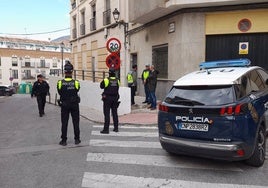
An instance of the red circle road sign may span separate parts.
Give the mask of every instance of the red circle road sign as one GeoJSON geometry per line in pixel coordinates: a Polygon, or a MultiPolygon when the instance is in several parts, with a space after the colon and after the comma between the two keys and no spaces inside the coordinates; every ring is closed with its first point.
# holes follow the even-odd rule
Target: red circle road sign
{"type": "Polygon", "coordinates": [[[108,68],[114,68],[116,70],[120,68],[120,60],[119,56],[115,53],[110,54],[109,56],[107,56],[106,60],[106,64],[108,68]]]}
{"type": "Polygon", "coordinates": [[[106,46],[107,50],[111,53],[116,53],[120,51],[121,49],[121,42],[116,38],[111,38],[107,41],[106,46]]]}

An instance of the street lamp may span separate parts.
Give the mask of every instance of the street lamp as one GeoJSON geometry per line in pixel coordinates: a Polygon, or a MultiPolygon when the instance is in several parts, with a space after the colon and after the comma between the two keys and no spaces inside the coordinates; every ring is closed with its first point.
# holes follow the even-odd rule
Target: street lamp
{"type": "MultiPolygon", "coordinates": [[[[125,47],[124,54],[124,59],[125,63],[123,65],[122,63],[122,67],[121,69],[125,71],[122,71],[122,78],[126,78],[126,68],[128,63],[127,58],[127,39],[126,41],[128,34],[128,22],[127,24],[124,20],[120,20],[120,13],[116,7],[113,12],[112,11],[113,17],[115,21],[119,27],[119,29],[122,24],[124,27],[124,49],[125,47]]],[[[125,85],[127,84],[126,79],[122,79],[122,84],[125,85]]]]}
{"type": "Polygon", "coordinates": [[[61,51],[61,61],[62,59],[61,66],[61,72],[63,76],[63,57],[64,47],[64,43],[62,42],[60,43],[61,51]]]}
{"type": "Polygon", "coordinates": [[[120,13],[116,7],[115,10],[112,12],[113,16],[114,19],[117,24],[118,26],[119,24],[119,28],[122,24],[124,27],[124,44],[125,50],[127,46],[126,43],[127,43],[126,40],[128,33],[128,22],[127,24],[124,20],[120,20],[119,22],[120,17],[120,13]]]}

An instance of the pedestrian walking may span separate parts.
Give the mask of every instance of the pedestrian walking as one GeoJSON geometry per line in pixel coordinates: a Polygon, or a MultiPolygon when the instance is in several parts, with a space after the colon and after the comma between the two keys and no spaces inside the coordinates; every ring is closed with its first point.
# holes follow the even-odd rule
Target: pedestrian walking
{"type": "Polygon", "coordinates": [[[57,90],[60,96],[59,104],[61,107],[61,140],[59,143],[60,145],[65,146],[67,145],[67,130],[68,126],[69,114],[71,114],[74,132],[74,137],[75,143],[76,145],[80,143],[81,143],[80,136],[80,130],[79,126],[80,118],[79,106],[80,100],[78,93],[80,89],[80,85],[79,81],[72,78],[73,69],[73,65],[69,62],[71,61],[66,61],[66,63],[64,67],[65,78],[61,80],[58,81],[57,86],[57,90]]]}
{"type": "Polygon", "coordinates": [[[149,92],[147,78],[148,80],[150,69],[150,64],[148,64],[144,67],[146,68],[144,69],[141,76],[143,85],[144,85],[145,99],[145,101],[141,103],[147,103],[149,106],[150,102],[150,94],[149,92]]]}
{"type": "Polygon", "coordinates": [[[42,74],[38,74],[40,75],[37,75],[37,81],[35,81],[32,88],[31,97],[36,97],[38,106],[39,114],[40,118],[41,117],[46,113],[44,112],[46,101],[46,96],[49,95],[49,89],[50,89],[49,85],[44,79],[42,74]]]}
{"type": "Polygon", "coordinates": [[[159,73],[159,71],[157,70],[155,70],[154,65],[151,65],[150,70],[149,76],[148,79],[148,88],[150,95],[151,104],[150,109],[152,110],[156,110],[157,103],[157,99],[155,94],[157,83],[157,76],[159,73]]]}
{"type": "Polygon", "coordinates": [[[100,84],[100,88],[104,90],[102,94],[103,105],[104,121],[104,127],[102,131],[100,131],[100,133],[105,134],[109,134],[110,116],[111,110],[112,112],[112,114],[114,126],[113,132],[118,132],[118,116],[117,109],[119,105],[119,89],[120,81],[116,78],[115,74],[115,70],[111,69],[109,71],[109,77],[104,79],[100,84]]]}
{"type": "Polygon", "coordinates": [[[129,72],[127,76],[128,86],[131,90],[131,105],[134,105],[135,103],[135,96],[137,89],[137,65],[133,65],[132,67],[132,71],[129,72]]]}

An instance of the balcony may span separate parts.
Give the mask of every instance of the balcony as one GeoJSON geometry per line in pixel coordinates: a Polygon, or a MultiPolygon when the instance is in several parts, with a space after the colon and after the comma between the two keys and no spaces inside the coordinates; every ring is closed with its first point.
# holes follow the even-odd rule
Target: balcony
{"type": "Polygon", "coordinates": [[[96,30],[96,18],[91,18],[90,21],[90,31],[92,31],[96,30]]]}
{"type": "MultiPolygon", "coordinates": [[[[254,0],[254,4],[252,0],[227,0],[229,1],[215,0],[211,1],[205,0],[160,0],[148,1],[140,0],[136,0],[134,1],[129,1],[129,7],[132,7],[129,12],[129,18],[130,22],[143,24],[148,23],[152,21],[162,17],[170,14],[176,11],[184,9],[198,8],[219,7],[240,5],[239,6],[245,5],[246,7],[247,3],[250,7],[250,4],[257,6],[256,4],[261,2],[262,4],[263,0],[254,0]],[[142,8],[140,8],[141,3],[142,4],[142,8]]],[[[261,4],[258,6],[261,7],[261,4]]]]}
{"type": "Polygon", "coordinates": [[[29,75],[30,76],[26,76],[22,77],[22,80],[25,80],[23,81],[28,80],[35,80],[35,76],[29,75]]]}
{"type": "Polygon", "coordinates": [[[109,25],[111,22],[111,9],[109,9],[103,12],[103,25],[106,26],[104,25],[109,25]]]}

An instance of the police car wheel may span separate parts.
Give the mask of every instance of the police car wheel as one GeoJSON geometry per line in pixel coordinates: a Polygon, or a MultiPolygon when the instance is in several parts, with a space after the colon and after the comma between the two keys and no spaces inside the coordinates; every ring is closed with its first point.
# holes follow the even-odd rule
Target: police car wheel
{"type": "Polygon", "coordinates": [[[266,150],[266,143],[265,130],[263,126],[261,126],[258,132],[258,137],[256,143],[256,145],[252,156],[247,160],[246,161],[247,164],[251,166],[258,167],[262,166],[265,160],[266,150]]]}

